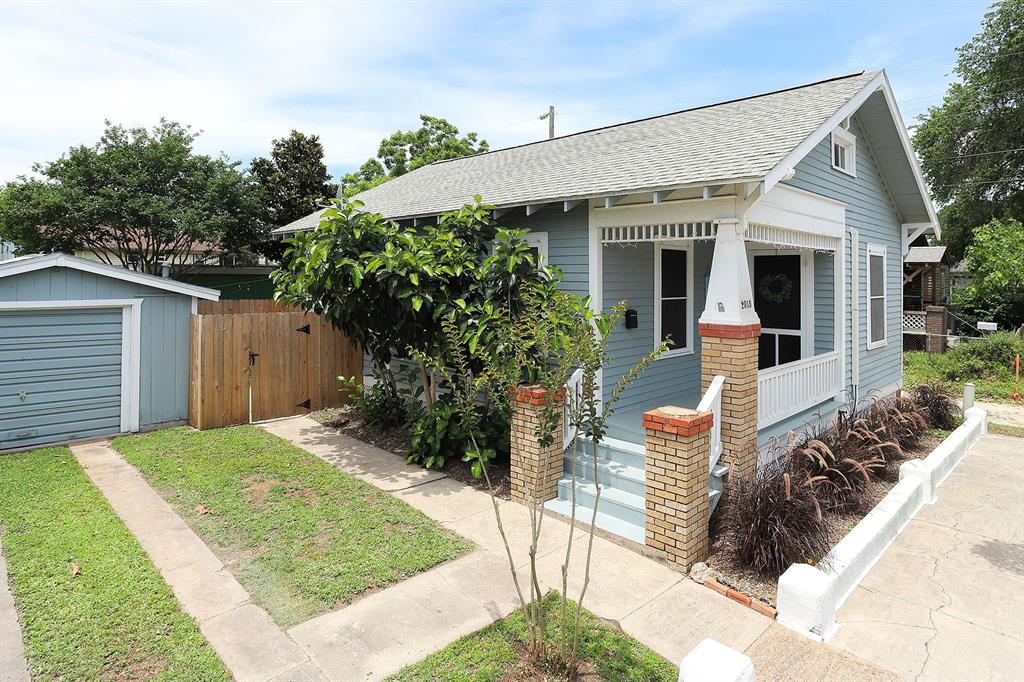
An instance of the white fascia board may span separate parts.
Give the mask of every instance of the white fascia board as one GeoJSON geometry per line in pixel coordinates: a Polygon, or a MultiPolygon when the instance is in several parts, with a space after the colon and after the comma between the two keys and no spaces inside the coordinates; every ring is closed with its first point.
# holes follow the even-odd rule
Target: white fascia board
{"type": "Polygon", "coordinates": [[[736,197],[714,197],[706,201],[700,199],[684,202],[649,203],[620,205],[609,209],[595,208],[592,213],[591,224],[598,227],[610,227],[711,221],[738,217],[736,197]]]}
{"type": "Polygon", "coordinates": [[[219,300],[220,292],[216,290],[192,285],[161,277],[140,273],[123,268],[62,253],[49,254],[0,262],[0,278],[53,267],[64,267],[99,275],[171,292],[213,301],[219,300]]]}
{"type": "Polygon", "coordinates": [[[776,186],[748,211],[746,217],[749,222],[760,223],[840,238],[844,237],[845,215],[845,204],[837,201],[782,184],[776,186]]]}
{"type": "Polygon", "coordinates": [[[870,81],[846,103],[809,136],[781,160],[765,177],[765,188],[768,192],[783,179],[790,169],[795,167],[800,161],[848,117],[853,115],[876,90],[882,91],[905,154],[910,165],[922,199],[937,235],[941,236],[937,215],[910,140],[909,136],[905,127],[884,69],[870,81]]]}
{"type": "Polygon", "coordinates": [[[860,107],[885,81],[883,72],[872,78],[868,83],[820,126],[784,157],[765,177],[765,191],[769,191],[782,180],[791,168],[793,168],[844,120],[856,112],[860,107]]]}

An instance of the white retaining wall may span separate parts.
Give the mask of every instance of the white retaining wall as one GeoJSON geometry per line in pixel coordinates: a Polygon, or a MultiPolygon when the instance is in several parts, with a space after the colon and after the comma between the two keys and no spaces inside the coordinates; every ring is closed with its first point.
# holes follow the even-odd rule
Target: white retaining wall
{"type": "Polygon", "coordinates": [[[979,408],[971,408],[965,412],[965,421],[923,460],[911,460],[900,466],[900,481],[829,553],[818,566],[794,564],[780,577],[777,598],[777,620],[782,624],[813,639],[824,641],[830,639],[836,630],[835,613],[903,528],[924,504],[934,502],[937,488],[974,444],[986,431],[986,412],[979,408]]]}

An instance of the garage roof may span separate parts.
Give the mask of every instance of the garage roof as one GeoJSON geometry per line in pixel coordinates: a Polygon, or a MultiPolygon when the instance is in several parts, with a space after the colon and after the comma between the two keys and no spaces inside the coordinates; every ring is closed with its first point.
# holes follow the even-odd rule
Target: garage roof
{"type": "Polygon", "coordinates": [[[208,300],[220,300],[220,291],[184,283],[170,279],[138,272],[115,266],[62,253],[47,254],[22,256],[0,262],[0,278],[52,267],[65,267],[113,278],[192,297],[208,300]]]}

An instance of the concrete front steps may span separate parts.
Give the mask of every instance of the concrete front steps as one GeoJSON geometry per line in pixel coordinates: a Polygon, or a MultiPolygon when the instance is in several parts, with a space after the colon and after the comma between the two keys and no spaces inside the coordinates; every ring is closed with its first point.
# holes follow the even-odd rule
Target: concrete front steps
{"type": "MultiPolygon", "coordinates": [[[[644,544],[645,508],[644,485],[644,449],[642,445],[618,441],[603,442],[598,446],[596,476],[592,454],[593,445],[589,440],[579,439],[576,452],[566,450],[563,462],[563,475],[558,484],[558,497],[545,503],[545,508],[567,517],[571,516],[573,484],[572,467],[575,462],[576,519],[589,524],[593,518],[595,527],[641,544],[644,544]],[[601,490],[596,519],[593,514],[598,484],[601,490]]],[[[716,463],[711,472],[709,499],[712,512],[720,498],[727,467],[716,463]]]]}

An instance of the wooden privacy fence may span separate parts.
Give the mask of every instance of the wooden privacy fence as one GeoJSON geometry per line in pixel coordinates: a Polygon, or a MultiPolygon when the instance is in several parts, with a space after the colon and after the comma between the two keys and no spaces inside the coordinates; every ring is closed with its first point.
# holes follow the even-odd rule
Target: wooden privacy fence
{"type": "Polygon", "coordinates": [[[296,312],[250,312],[246,313],[193,315],[191,319],[191,342],[189,423],[200,430],[294,415],[345,404],[348,397],[340,388],[339,376],[362,378],[362,355],[354,344],[318,316],[296,312]]]}
{"type": "Polygon", "coordinates": [[[298,308],[279,303],[269,299],[228,299],[219,301],[205,300],[199,300],[197,313],[201,315],[226,314],[283,312],[303,312],[298,308]]]}

